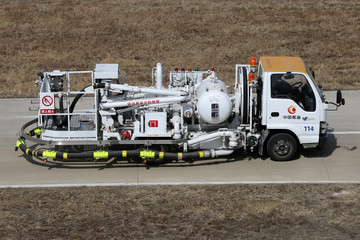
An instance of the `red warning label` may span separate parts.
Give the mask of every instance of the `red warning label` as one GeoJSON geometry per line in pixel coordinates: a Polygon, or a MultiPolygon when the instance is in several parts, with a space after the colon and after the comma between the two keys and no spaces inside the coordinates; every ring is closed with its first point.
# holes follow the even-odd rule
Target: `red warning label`
{"type": "Polygon", "coordinates": [[[47,95],[43,97],[42,100],[42,104],[45,106],[51,106],[53,103],[53,97],[52,97],[48,95],[47,95]]]}
{"type": "Polygon", "coordinates": [[[40,113],[43,114],[54,114],[55,112],[55,110],[53,109],[40,109],[40,113]]]}
{"type": "Polygon", "coordinates": [[[50,92],[46,92],[44,93],[40,93],[40,114],[53,114],[55,113],[54,100],[54,94],[50,92]]]}

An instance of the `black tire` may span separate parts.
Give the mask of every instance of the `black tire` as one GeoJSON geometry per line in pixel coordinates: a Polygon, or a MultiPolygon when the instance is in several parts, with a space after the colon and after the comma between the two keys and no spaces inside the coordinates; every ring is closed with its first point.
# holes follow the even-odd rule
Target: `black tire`
{"type": "Polygon", "coordinates": [[[297,143],[293,136],[290,135],[286,133],[277,133],[270,137],[270,138],[267,143],[267,151],[271,159],[277,161],[284,161],[293,160],[297,152],[297,147],[298,149],[297,143]]]}

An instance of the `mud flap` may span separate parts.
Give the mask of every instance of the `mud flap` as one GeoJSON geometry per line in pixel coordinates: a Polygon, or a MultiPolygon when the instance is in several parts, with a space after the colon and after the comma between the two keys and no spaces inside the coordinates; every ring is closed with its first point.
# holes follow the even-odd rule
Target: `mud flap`
{"type": "Polygon", "coordinates": [[[264,144],[267,138],[270,133],[270,131],[269,130],[265,130],[261,135],[259,142],[259,145],[258,152],[260,156],[263,156],[264,150],[264,144]]]}

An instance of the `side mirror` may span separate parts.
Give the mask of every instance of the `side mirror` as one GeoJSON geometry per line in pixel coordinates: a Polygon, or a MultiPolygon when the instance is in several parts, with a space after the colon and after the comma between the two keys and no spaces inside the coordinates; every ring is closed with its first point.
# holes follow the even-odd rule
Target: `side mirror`
{"type": "Polygon", "coordinates": [[[315,72],[312,68],[311,66],[309,70],[314,79],[315,79],[315,72]]]}
{"type": "Polygon", "coordinates": [[[341,90],[337,90],[336,101],[337,104],[340,105],[345,105],[345,100],[346,99],[342,98],[342,94],[341,90]]]}

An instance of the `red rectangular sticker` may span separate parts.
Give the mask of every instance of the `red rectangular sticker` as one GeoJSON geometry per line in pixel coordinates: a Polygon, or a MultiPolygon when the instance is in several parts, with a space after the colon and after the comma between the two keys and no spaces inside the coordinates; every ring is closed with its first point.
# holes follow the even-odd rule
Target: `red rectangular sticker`
{"type": "Polygon", "coordinates": [[[158,127],[158,120],[149,120],[149,127],[158,127]]]}
{"type": "Polygon", "coordinates": [[[40,112],[40,114],[55,114],[55,110],[53,109],[41,109],[40,112]]]}

